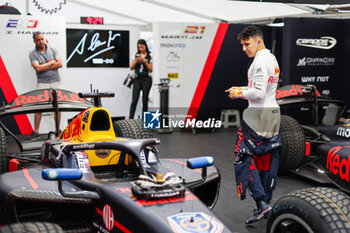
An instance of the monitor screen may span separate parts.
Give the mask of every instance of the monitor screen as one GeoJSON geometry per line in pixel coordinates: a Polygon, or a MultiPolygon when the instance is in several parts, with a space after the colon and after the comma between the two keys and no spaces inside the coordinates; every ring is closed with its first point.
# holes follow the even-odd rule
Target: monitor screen
{"type": "Polygon", "coordinates": [[[106,30],[84,29],[67,29],[67,67],[129,67],[129,31],[123,30],[106,30]]]}

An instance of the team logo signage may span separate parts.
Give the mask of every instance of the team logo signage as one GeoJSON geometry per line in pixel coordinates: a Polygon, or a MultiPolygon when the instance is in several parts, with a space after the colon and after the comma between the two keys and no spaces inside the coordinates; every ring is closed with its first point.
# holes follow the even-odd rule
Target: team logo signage
{"type": "Polygon", "coordinates": [[[183,40],[190,39],[203,39],[203,35],[205,31],[206,26],[186,26],[186,27],[183,33],[185,34],[178,33],[180,34],[165,34],[161,35],[161,39],[177,39],[183,40]]]}
{"type": "Polygon", "coordinates": [[[179,73],[168,73],[168,79],[178,79],[179,77],[179,73]]]}
{"type": "Polygon", "coordinates": [[[298,60],[297,67],[310,66],[333,66],[335,63],[335,58],[333,57],[320,57],[316,58],[308,57],[303,57],[298,60]]]}
{"type": "Polygon", "coordinates": [[[196,33],[200,34],[203,34],[204,32],[206,27],[204,26],[187,26],[185,30],[185,33],[198,34],[196,33]]]}
{"type": "Polygon", "coordinates": [[[303,83],[318,82],[328,82],[330,77],[331,76],[302,76],[301,78],[301,82],[303,83]]]}
{"type": "MultiPolygon", "coordinates": [[[[11,35],[30,35],[35,31],[39,31],[39,29],[40,21],[36,19],[13,19],[9,18],[6,24],[6,34],[11,35]]],[[[43,29],[40,30],[43,35],[58,35],[60,31],[54,31],[42,30],[43,29]]]]}
{"type": "Polygon", "coordinates": [[[17,19],[9,19],[6,27],[9,28],[36,28],[38,24],[38,20],[34,20],[28,19],[29,20],[17,19]]]}
{"type": "Polygon", "coordinates": [[[328,50],[332,48],[336,45],[337,41],[335,38],[329,36],[325,36],[318,39],[299,38],[296,41],[296,45],[301,46],[313,48],[322,49],[328,50]]]}
{"type": "Polygon", "coordinates": [[[167,61],[179,61],[180,59],[180,58],[179,54],[175,51],[170,51],[167,56],[167,61]]]}

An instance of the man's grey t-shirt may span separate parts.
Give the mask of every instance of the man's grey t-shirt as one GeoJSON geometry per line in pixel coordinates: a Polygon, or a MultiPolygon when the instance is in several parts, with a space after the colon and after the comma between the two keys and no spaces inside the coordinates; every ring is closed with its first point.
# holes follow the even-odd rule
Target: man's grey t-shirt
{"type": "MultiPolygon", "coordinates": [[[[44,54],[35,48],[34,50],[30,52],[29,56],[31,63],[31,64],[36,61],[40,64],[43,64],[48,62],[48,61],[56,59],[58,56],[57,50],[51,47],[47,46],[46,51],[44,54]]],[[[38,83],[49,83],[56,82],[60,81],[60,77],[57,69],[53,70],[48,70],[41,72],[36,72],[37,76],[38,83]]]]}

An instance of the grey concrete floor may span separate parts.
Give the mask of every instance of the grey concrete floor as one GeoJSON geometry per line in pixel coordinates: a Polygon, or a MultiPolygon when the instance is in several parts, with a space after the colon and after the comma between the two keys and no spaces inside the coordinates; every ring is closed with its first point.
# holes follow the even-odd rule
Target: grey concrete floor
{"type": "MultiPolygon", "coordinates": [[[[154,133],[154,137],[160,138],[161,143],[158,147],[161,158],[186,158],[212,155],[215,159],[215,164],[220,170],[222,177],[219,198],[217,203],[213,211],[233,232],[248,233],[261,233],[265,232],[267,220],[264,219],[257,223],[250,225],[245,225],[245,220],[252,216],[255,203],[252,198],[248,195],[247,199],[243,201],[238,198],[235,186],[235,180],[233,166],[233,146],[234,148],[236,130],[234,127],[229,129],[221,129],[213,132],[202,130],[193,135],[191,131],[185,132],[178,130],[168,134],[154,133]]],[[[318,184],[292,174],[279,177],[277,186],[272,200],[272,204],[281,197],[286,194],[297,189],[316,186],[318,184]]]]}

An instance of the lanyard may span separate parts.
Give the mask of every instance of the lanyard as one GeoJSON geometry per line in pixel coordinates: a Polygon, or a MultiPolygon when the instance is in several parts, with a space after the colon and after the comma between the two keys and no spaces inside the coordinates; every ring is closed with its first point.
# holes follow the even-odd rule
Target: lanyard
{"type": "Polygon", "coordinates": [[[50,60],[48,58],[47,52],[48,48],[46,45],[45,53],[43,53],[37,49],[40,55],[44,58],[45,62],[49,62],[50,60]]]}

